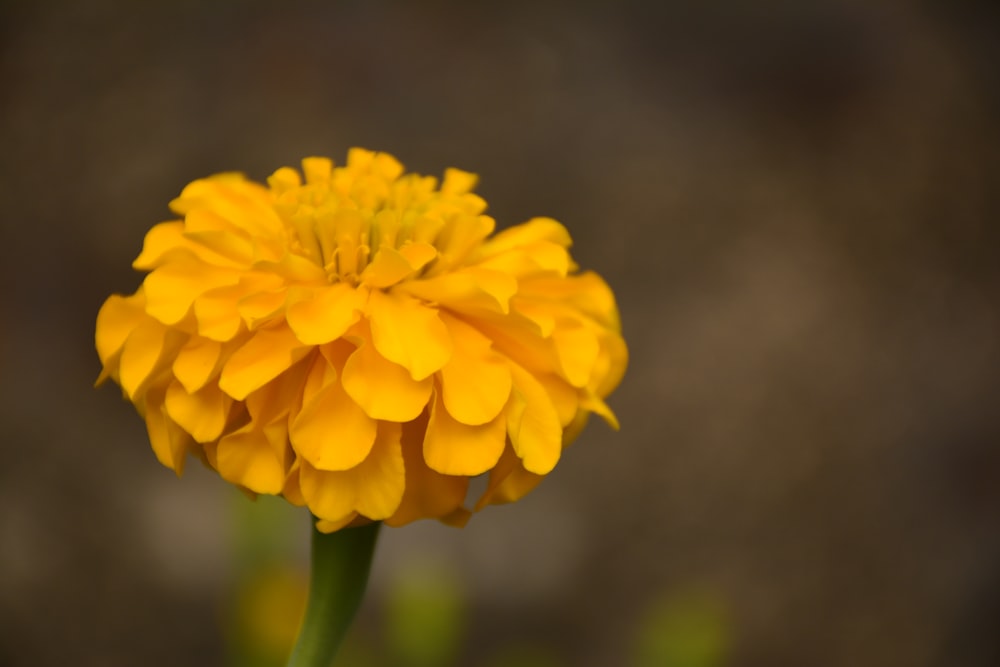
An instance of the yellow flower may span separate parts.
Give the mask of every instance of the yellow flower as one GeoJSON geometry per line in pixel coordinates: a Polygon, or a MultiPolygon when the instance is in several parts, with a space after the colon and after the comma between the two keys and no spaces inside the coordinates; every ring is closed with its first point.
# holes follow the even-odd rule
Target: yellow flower
{"type": "Polygon", "coordinates": [[[287,166],[275,172],[264,186],[232,173],[191,182],[169,206],[181,219],[158,224],[148,232],[134,269],[149,272],[134,295],[109,297],[97,317],[96,347],[104,368],[98,382],[112,378],[145,419],[153,449],[160,462],[180,473],[191,452],[227,480],[252,493],[279,494],[316,514],[323,532],[375,519],[397,526],[424,517],[461,525],[471,513],[464,504],[470,478],[489,473],[487,488],[473,508],[520,499],[554,468],[563,450],[594,412],[617,428],[616,418],[602,400],[618,385],[628,361],[613,293],[594,273],[579,273],[567,250],[572,240],[557,221],[539,217],[496,234],[484,200],[471,192],[476,175],[448,168],[442,180],[404,172],[401,164],[389,154],[352,149],[342,168],[325,158],[305,158],[301,174],[287,166]]]}

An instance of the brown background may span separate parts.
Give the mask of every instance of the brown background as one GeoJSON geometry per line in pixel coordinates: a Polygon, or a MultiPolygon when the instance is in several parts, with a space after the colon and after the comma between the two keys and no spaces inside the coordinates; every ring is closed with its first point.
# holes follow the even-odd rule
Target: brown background
{"type": "Polygon", "coordinates": [[[311,153],[341,158],[352,144],[394,152],[410,169],[435,174],[450,164],[480,173],[480,191],[502,225],[550,214],[571,228],[577,261],[604,274],[618,294],[633,366],[611,402],[624,426],[618,435],[595,422],[538,492],[515,506],[490,510],[461,532],[427,523],[384,534],[367,613],[377,619],[384,582],[414,557],[436,559],[459,572],[471,604],[459,664],[472,666],[506,642],[543,641],[563,665],[629,665],[636,628],[657,599],[704,589],[725,609],[729,665],[988,666],[1000,664],[1000,422],[1000,348],[996,9],[989,3],[825,2],[586,3],[306,2],[6,2],[0,5],[0,198],[2,213],[0,384],[0,665],[210,665],[222,662],[219,614],[232,562],[229,489],[201,469],[178,481],[155,462],[138,419],[113,389],[90,390],[99,368],[91,343],[95,313],[108,293],[133,291],[139,278],[128,267],[148,226],[169,216],[165,204],[193,177],[237,168],[258,179],[311,153]]]}

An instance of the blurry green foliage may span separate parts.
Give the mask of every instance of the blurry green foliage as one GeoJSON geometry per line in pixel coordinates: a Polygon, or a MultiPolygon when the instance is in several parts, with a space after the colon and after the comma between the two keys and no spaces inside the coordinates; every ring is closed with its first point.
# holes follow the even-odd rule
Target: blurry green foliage
{"type": "Polygon", "coordinates": [[[442,567],[427,565],[413,565],[398,573],[387,597],[385,611],[385,625],[390,664],[402,667],[442,667],[455,664],[465,629],[464,617],[466,606],[462,586],[451,571],[442,567]]]}
{"type": "Polygon", "coordinates": [[[637,638],[635,667],[721,667],[727,663],[730,643],[730,634],[725,607],[719,597],[703,591],[688,591],[665,597],[654,604],[641,623],[637,638]]]}

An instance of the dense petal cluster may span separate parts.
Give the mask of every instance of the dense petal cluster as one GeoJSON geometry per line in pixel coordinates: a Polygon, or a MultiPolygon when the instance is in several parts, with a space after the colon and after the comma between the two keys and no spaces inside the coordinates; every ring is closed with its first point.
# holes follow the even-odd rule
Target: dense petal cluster
{"type": "Polygon", "coordinates": [[[618,427],[603,399],[620,381],[628,359],[613,294],[597,274],[579,273],[568,252],[570,235],[555,219],[537,218],[495,234],[484,200],[471,192],[477,177],[451,168],[442,179],[405,173],[400,163],[388,154],[352,149],[341,168],[324,158],[305,158],[301,171],[279,168],[264,186],[232,173],[191,182],[169,206],[180,218],[151,228],[133,268],[149,273],[133,296],[110,296],[97,315],[96,347],[104,368],[99,381],[112,378],[144,418],[157,459],[180,474],[187,454],[194,454],[225,479],[253,493],[280,494],[296,505],[307,505],[325,532],[372,519],[398,525],[426,517],[461,525],[470,515],[465,502],[470,478],[488,473],[486,488],[470,509],[519,499],[556,465],[562,451],[593,412],[618,427]]]}

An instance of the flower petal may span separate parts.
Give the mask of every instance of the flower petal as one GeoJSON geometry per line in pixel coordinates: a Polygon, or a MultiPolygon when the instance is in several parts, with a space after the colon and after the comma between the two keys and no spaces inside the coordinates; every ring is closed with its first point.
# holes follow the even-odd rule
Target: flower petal
{"type": "Polygon", "coordinates": [[[183,216],[194,210],[206,210],[215,213],[225,220],[254,237],[267,238],[280,238],[283,231],[283,225],[273,208],[273,199],[268,189],[257,183],[248,180],[240,173],[225,173],[194,181],[185,187],[179,197],[170,202],[170,209],[183,216]]]}
{"type": "Polygon", "coordinates": [[[408,243],[398,250],[392,247],[384,246],[377,251],[368,265],[363,271],[360,277],[362,283],[374,288],[388,288],[418,271],[437,256],[437,251],[433,246],[423,243],[408,243]]]}
{"type": "Polygon", "coordinates": [[[241,285],[219,287],[199,295],[194,302],[194,312],[197,323],[197,331],[200,336],[219,342],[224,342],[232,339],[239,333],[243,323],[237,308],[237,299],[245,292],[241,285]]]}
{"type": "Polygon", "coordinates": [[[469,486],[469,478],[462,476],[454,476],[444,475],[428,467],[424,459],[423,444],[427,421],[426,417],[403,425],[402,449],[406,478],[404,494],[399,506],[393,515],[385,521],[390,526],[400,526],[422,518],[443,518],[462,510],[463,503],[469,486]]]}
{"type": "Polygon", "coordinates": [[[286,475],[283,456],[287,441],[286,425],[279,421],[262,427],[252,422],[239,430],[224,437],[219,441],[216,453],[216,465],[220,475],[226,480],[244,487],[256,493],[271,494],[281,493],[286,475]]]}
{"type": "Polygon", "coordinates": [[[422,380],[443,367],[451,357],[452,345],[448,330],[434,309],[423,305],[411,298],[389,294],[374,290],[369,297],[369,316],[374,344],[383,357],[406,368],[414,380],[422,380]]]}
{"type": "Polygon", "coordinates": [[[492,217],[484,215],[460,215],[450,217],[434,243],[439,252],[439,262],[438,267],[443,268],[458,264],[487,237],[493,232],[496,223],[492,217]]]}
{"type": "Polygon", "coordinates": [[[444,177],[442,181],[440,189],[442,193],[454,195],[459,195],[467,193],[474,189],[478,181],[478,176],[477,174],[454,168],[447,168],[444,172],[444,177]]]}
{"type": "Polygon", "coordinates": [[[302,493],[311,511],[319,518],[330,521],[338,521],[355,511],[373,520],[379,520],[389,517],[398,507],[403,495],[405,484],[405,472],[400,444],[401,428],[399,424],[380,422],[376,441],[367,458],[359,465],[347,471],[319,471],[306,462],[302,462],[299,473],[302,493]]]}
{"type": "Polygon", "coordinates": [[[613,292],[603,279],[594,272],[586,272],[564,278],[551,276],[540,276],[521,280],[519,295],[529,299],[542,300],[559,304],[563,308],[591,317],[604,328],[616,332],[620,330],[619,314],[613,292]]]}
{"type": "Polygon", "coordinates": [[[552,470],[560,457],[562,442],[562,428],[558,414],[544,388],[532,375],[516,364],[510,363],[510,369],[513,377],[514,387],[511,398],[511,404],[507,410],[507,427],[512,446],[527,471],[541,475],[546,474],[552,470]]]}
{"type": "Polygon", "coordinates": [[[303,395],[306,380],[317,355],[313,351],[290,368],[260,388],[248,394],[244,402],[251,419],[261,424],[268,424],[279,419],[287,419],[292,411],[300,408],[297,398],[303,395]]]}
{"type": "Polygon", "coordinates": [[[186,454],[191,438],[184,430],[167,416],[163,407],[163,394],[154,395],[147,395],[144,405],[145,420],[152,448],[158,460],[165,466],[174,470],[177,475],[181,475],[184,468],[186,454]]]}
{"type": "Polygon", "coordinates": [[[146,318],[131,331],[123,346],[119,366],[119,382],[131,400],[135,401],[153,377],[166,367],[175,351],[181,347],[185,338],[184,334],[168,329],[153,318],[146,318]]]}
{"type": "Polygon", "coordinates": [[[202,443],[214,441],[222,435],[228,417],[231,400],[214,385],[207,385],[190,394],[180,382],[174,381],[167,388],[164,405],[167,415],[198,442],[202,443]]]}
{"type": "Polygon", "coordinates": [[[454,345],[452,358],[440,371],[443,401],[448,411],[457,421],[470,425],[484,424],[494,419],[507,403],[512,385],[510,371],[503,357],[493,351],[490,339],[463,321],[453,316],[441,315],[450,331],[454,345]]]}
{"type": "Polygon", "coordinates": [[[615,333],[609,332],[601,338],[600,351],[592,378],[593,384],[592,388],[597,395],[603,397],[611,393],[620,383],[628,365],[629,355],[627,347],[623,338],[615,333]]]}
{"type": "Polygon", "coordinates": [[[219,382],[220,388],[233,398],[239,400],[245,399],[249,393],[261,387],[287,369],[307,354],[310,348],[302,344],[286,325],[271,329],[262,329],[255,332],[251,338],[230,357],[223,368],[219,382]]]}
{"type": "Polygon", "coordinates": [[[535,217],[524,223],[503,230],[495,235],[485,244],[483,249],[485,254],[492,255],[541,242],[548,242],[566,248],[572,245],[572,240],[566,228],[556,220],[546,217],[535,217]]]}
{"type": "Polygon", "coordinates": [[[178,352],[172,364],[172,370],[175,377],[181,384],[186,391],[193,393],[202,388],[215,373],[219,364],[222,346],[219,342],[210,339],[197,336],[192,336],[178,352]]]}
{"type": "Polygon", "coordinates": [[[364,300],[356,289],[345,283],[338,283],[330,286],[316,288],[311,297],[295,302],[287,308],[286,317],[289,325],[301,342],[310,345],[319,345],[335,340],[344,334],[351,325],[358,321],[364,300]]]}
{"type": "MultiPolygon", "coordinates": [[[[331,471],[347,470],[360,464],[369,454],[376,438],[376,421],[371,418],[348,396],[339,380],[335,378],[318,391],[309,403],[304,405],[291,424],[290,435],[292,445],[296,452],[317,469],[331,471]]],[[[326,363],[321,359],[316,363],[326,363]]]]}
{"type": "Polygon", "coordinates": [[[430,278],[411,281],[398,285],[397,291],[434,303],[444,305],[452,309],[471,312],[482,311],[500,313],[508,313],[510,299],[517,291],[517,281],[512,276],[499,272],[476,267],[471,267],[430,278]]]}
{"type": "Polygon", "coordinates": [[[358,512],[351,512],[344,517],[335,521],[323,519],[317,519],[315,523],[316,528],[319,532],[327,534],[331,533],[346,527],[358,518],[358,512]]]}
{"type": "Polygon", "coordinates": [[[576,387],[585,387],[589,381],[599,355],[600,347],[595,334],[591,329],[572,321],[561,321],[552,334],[555,349],[563,375],[570,384],[576,387]]]}
{"type": "Polygon", "coordinates": [[[423,451],[427,466],[441,474],[474,476],[485,472],[495,465],[503,452],[506,440],[506,416],[500,413],[490,422],[474,427],[457,421],[449,415],[439,396],[432,407],[425,437],[423,451]]]}
{"type": "Polygon", "coordinates": [[[113,295],[106,300],[98,313],[95,337],[96,348],[102,363],[107,366],[116,355],[120,354],[127,339],[138,323],[148,317],[144,312],[145,298],[141,289],[131,296],[113,295]]]}
{"type": "Polygon", "coordinates": [[[620,430],[620,425],[616,415],[604,401],[595,395],[591,394],[587,394],[581,402],[581,408],[588,410],[602,417],[613,430],[620,430]]]}
{"type": "Polygon", "coordinates": [[[131,263],[134,269],[142,271],[151,271],[177,255],[176,250],[182,250],[189,254],[191,244],[184,236],[184,221],[174,220],[154,225],[145,235],[142,249],[138,257],[131,263]]]}
{"type": "Polygon", "coordinates": [[[420,381],[414,380],[405,368],[387,360],[376,349],[367,330],[363,330],[363,342],[348,359],[343,369],[342,380],[344,388],[351,397],[371,418],[397,422],[405,422],[415,419],[425,408],[431,396],[433,381],[430,376],[420,381]]]}
{"type": "Polygon", "coordinates": [[[191,257],[184,260],[173,261],[159,267],[147,276],[143,284],[147,300],[146,313],[167,325],[174,325],[180,322],[188,313],[195,300],[204,293],[215,288],[238,284],[240,274],[230,269],[221,269],[198,261],[191,257]]]}
{"type": "Polygon", "coordinates": [[[554,243],[546,242],[538,242],[529,245],[495,255],[479,261],[477,266],[519,278],[523,280],[541,276],[552,276],[563,279],[574,266],[566,249],[554,243]]]}
{"type": "Polygon", "coordinates": [[[536,487],[544,479],[544,475],[532,473],[519,465],[515,465],[513,469],[499,482],[491,494],[488,503],[493,504],[502,504],[514,502],[521,499],[536,487]]]}

